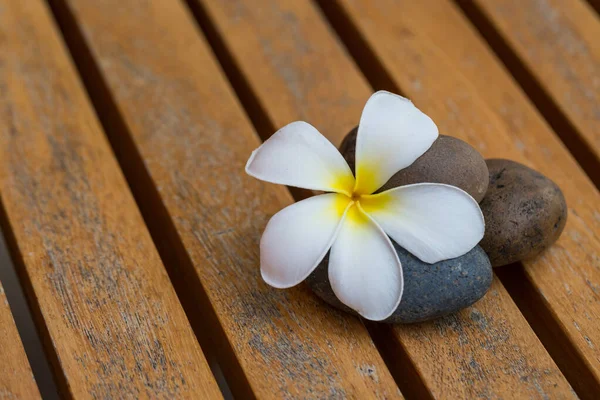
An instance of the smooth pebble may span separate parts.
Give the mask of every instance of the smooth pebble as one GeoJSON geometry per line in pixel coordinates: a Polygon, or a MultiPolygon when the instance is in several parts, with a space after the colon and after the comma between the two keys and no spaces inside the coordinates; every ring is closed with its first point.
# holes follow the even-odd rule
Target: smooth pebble
{"type": "MultiPolygon", "coordinates": [[[[433,319],[456,312],[474,303],[485,295],[491,285],[493,277],[492,267],[485,252],[478,246],[463,256],[454,259],[442,261],[435,264],[428,264],[421,261],[404,249],[393,243],[402,264],[404,280],[404,291],[400,304],[393,314],[383,322],[392,323],[414,323],[433,319]]],[[[339,309],[355,314],[353,310],[341,303],[334,294],[328,279],[328,257],[326,257],[312,274],[308,277],[307,282],[310,288],[327,303],[339,309]]]]}
{"type": "Polygon", "coordinates": [[[480,245],[487,253],[493,266],[501,266],[534,257],[553,244],[559,237],[565,226],[567,218],[567,204],[559,187],[551,180],[533,169],[513,161],[501,159],[486,160],[490,174],[490,183],[488,191],[480,205],[486,221],[485,235],[480,245]]]}

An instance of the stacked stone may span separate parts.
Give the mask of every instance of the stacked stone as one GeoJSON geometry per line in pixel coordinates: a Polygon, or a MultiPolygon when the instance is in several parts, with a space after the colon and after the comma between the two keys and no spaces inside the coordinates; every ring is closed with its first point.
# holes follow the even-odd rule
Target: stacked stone
{"type": "MultiPolygon", "coordinates": [[[[484,296],[491,285],[493,277],[492,267],[500,267],[537,256],[556,241],[564,228],[567,217],[567,206],[560,188],[548,178],[526,166],[510,160],[494,159],[485,160],[473,147],[461,140],[441,134],[428,151],[407,168],[396,173],[378,192],[399,186],[424,182],[441,183],[455,186],[467,192],[479,203],[485,218],[486,228],[484,237],[480,244],[468,253],[460,257],[431,264],[424,263],[394,242],[403,269],[404,291],[399,308],[384,322],[397,323],[411,323],[429,320],[458,311],[471,305],[484,296]]],[[[328,256],[307,279],[308,284],[316,294],[329,304],[349,312],[354,312],[343,305],[335,296],[329,284],[327,273],[328,256]]],[[[345,137],[339,150],[354,171],[357,127],[345,137]]]]}

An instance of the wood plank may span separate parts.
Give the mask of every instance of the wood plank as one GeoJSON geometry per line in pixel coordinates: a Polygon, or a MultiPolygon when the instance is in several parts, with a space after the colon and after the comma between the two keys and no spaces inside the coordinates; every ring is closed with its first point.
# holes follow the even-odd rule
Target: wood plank
{"type": "MultiPolygon", "coordinates": [[[[256,2],[244,0],[226,1],[194,1],[190,3],[204,27],[213,23],[218,33],[211,35],[211,42],[224,41],[243,80],[247,82],[268,122],[259,133],[265,138],[281,127],[292,121],[303,120],[309,121],[338,146],[347,133],[356,126],[367,97],[372,92],[368,82],[362,77],[358,68],[344,53],[343,48],[332,37],[326,25],[314,7],[308,4],[293,4],[302,2],[260,0],[256,2]]],[[[221,59],[228,56],[220,53],[221,59]]],[[[230,74],[235,72],[228,68],[230,74]]]]}
{"type": "Polygon", "coordinates": [[[593,397],[600,389],[600,331],[597,326],[600,315],[600,197],[597,190],[517,85],[455,5],[437,0],[397,3],[386,0],[374,2],[354,0],[347,2],[337,2],[340,18],[348,22],[345,28],[366,43],[394,85],[400,88],[437,122],[442,132],[458,136],[474,145],[487,157],[509,158],[533,167],[552,179],[562,188],[569,206],[569,215],[567,225],[559,241],[537,259],[529,261],[509,275],[522,276],[520,302],[524,309],[529,308],[530,321],[581,396],[593,397]]]}
{"type": "Polygon", "coordinates": [[[18,332],[2,285],[0,283],[0,398],[5,399],[41,399],[41,397],[18,332]]]}
{"type": "Polygon", "coordinates": [[[173,259],[173,267],[182,275],[194,297],[190,302],[190,312],[215,315],[203,324],[215,346],[229,384],[235,396],[242,398],[310,398],[314,397],[385,398],[401,397],[394,381],[360,320],[323,307],[303,286],[282,292],[267,286],[260,277],[258,251],[259,237],[269,217],[293,200],[285,188],[258,182],[244,173],[244,166],[252,150],[259,145],[259,140],[187,9],[177,1],[150,0],[145,2],[113,0],[95,2],[71,0],[66,2],[55,2],[55,9],[64,28],[73,36],[78,31],[82,38],[75,53],[89,82],[93,97],[98,99],[100,113],[114,135],[114,143],[125,161],[138,157],[134,162],[146,166],[145,176],[130,179],[139,183],[139,202],[147,205],[147,221],[159,218],[170,221],[171,228],[155,230],[156,238],[165,242],[165,259],[173,259]],[[110,91],[92,89],[96,82],[102,82],[110,91]],[[122,126],[113,123],[121,118],[122,126]]]}
{"type": "MultiPolygon", "coordinates": [[[[370,87],[334,36],[317,9],[309,2],[264,0],[219,2],[206,0],[197,3],[196,14],[210,36],[212,43],[217,43],[216,53],[231,60],[230,76],[237,74],[254,96],[272,126],[277,127],[298,119],[304,119],[315,125],[334,142],[339,142],[358,121],[363,106],[371,91],[370,87]],[[218,41],[222,41],[223,48],[219,49],[218,41]]],[[[493,396],[510,398],[520,394],[538,394],[537,389],[548,395],[570,395],[569,386],[499,281],[495,280],[490,293],[481,301],[458,315],[427,324],[396,328],[397,336],[378,333],[393,365],[405,352],[419,373],[415,380],[407,375],[405,362],[396,367],[402,391],[419,398],[426,396],[458,398],[468,398],[483,393],[493,396]],[[423,391],[415,386],[418,379],[427,387],[423,391]]]]}
{"type": "Polygon", "coordinates": [[[460,2],[464,9],[483,33],[520,83],[577,158],[598,186],[600,186],[600,41],[600,17],[585,0],[499,0],[477,0],[460,2]]]}
{"type": "Polygon", "coordinates": [[[40,0],[0,2],[0,191],[3,208],[2,223],[12,255],[25,283],[32,304],[64,396],[77,398],[221,398],[219,390],[125,181],[76,73],[47,8],[40,0]]]}

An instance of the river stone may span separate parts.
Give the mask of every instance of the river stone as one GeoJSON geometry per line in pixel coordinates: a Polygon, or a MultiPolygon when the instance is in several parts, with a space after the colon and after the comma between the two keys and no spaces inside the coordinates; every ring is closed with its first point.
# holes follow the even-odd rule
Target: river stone
{"type": "Polygon", "coordinates": [[[552,181],[538,172],[514,161],[499,159],[486,160],[490,174],[490,183],[488,191],[480,206],[484,215],[486,224],[485,235],[480,245],[487,253],[493,266],[500,266],[536,256],[555,242],[563,231],[567,217],[567,207],[565,199],[559,187],[552,181]]]}
{"type": "MultiPolygon", "coordinates": [[[[467,192],[478,202],[482,200],[487,190],[489,179],[489,173],[484,159],[473,147],[461,140],[450,136],[440,135],[427,152],[426,152],[411,165],[393,175],[387,183],[381,188],[379,192],[403,185],[426,182],[449,184],[460,188],[467,192]]],[[[355,127],[345,138],[340,147],[340,151],[354,172],[355,163],[355,148],[358,127],[355,127]]]]}
{"type": "MultiPolygon", "coordinates": [[[[393,314],[383,322],[392,323],[412,323],[426,321],[456,312],[471,305],[484,296],[491,285],[493,277],[492,268],[485,252],[478,246],[463,256],[453,259],[431,264],[424,263],[392,241],[402,264],[404,281],[404,290],[401,302],[393,314]]],[[[337,308],[356,315],[354,311],[339,301],[331,288],[328,277],[328,255],[307,279],[308,286],[322,299],[329,304],[337,308]]]]}

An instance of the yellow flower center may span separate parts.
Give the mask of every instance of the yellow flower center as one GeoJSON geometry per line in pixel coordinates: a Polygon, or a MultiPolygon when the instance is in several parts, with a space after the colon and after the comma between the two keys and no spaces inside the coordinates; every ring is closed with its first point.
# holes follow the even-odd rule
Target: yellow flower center
{"type": "Polygon", "coordinates": [[[385,193],[373,195],[365,195],[356,193],[352,193],[351,197],[343,194],[338,196],[334,205],[334,212],[341,218],[346,210],[348,209],[346,219],[350,222],[357,224],[369,222],[366,213],[373,211],[380,210],[386,207],[390,199],[385,193]]]}
{"type": "Polygon", "coordinates": [[[383,193],[373,195],[375,178],[375,172],[364,166],[358,171],[356,180],[351,176],[340,176],[336,177],[332,185],[341,194],[337,199],[334,206],[334,211],[340,218],[348,208],[346,219],[355,223],[363,223],[368,221],[368,217],[365,213],[372,211],[380,210],[386,207],[390,199],[389,196],[383,193]]]}
{"type": "Polygon", "coordinates": [[[353,190],[355,194],[365,195],[369,195],[378,188],[373,187],[376,180],[376,171],[366,165],[357,165],[356,181],[353,190]]]}

